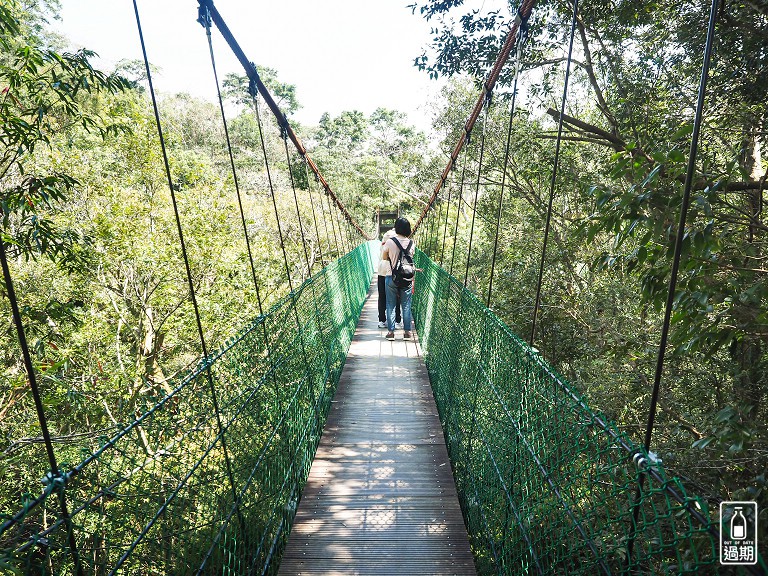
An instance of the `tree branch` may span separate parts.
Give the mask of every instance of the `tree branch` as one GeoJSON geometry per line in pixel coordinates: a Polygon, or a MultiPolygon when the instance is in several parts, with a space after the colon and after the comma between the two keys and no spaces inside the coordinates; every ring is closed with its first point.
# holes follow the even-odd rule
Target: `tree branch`
{"type": "MultiPolygon", "coordinates": [[[[591,124],[587,123],[565,114],[562,115],[563,122],[577,127],[586,132],[596,135],[609,143],[611,147],[618,151],[626,151],[627,144],[624,140],[616,135],[591,124]]],[[[560,112],[552,108],[548,108],[546,112],[556,120],[560,120],[560,112]]],[[[636,149],[638,153],[648,160],[652,161],[651,157],[641,150],[636,149]]]]}
{"type": "Polygon", "coordinates": [[[598,106],[601,111],[607,120],[614,128],[614,132],[618,132],[618,125],[616,120],[610,111],[601,89],[596,78],[592,61],[591,54],[584,24],[580,17],[577,17],[577,24],[584,51],[585,61],[584,68],[595,93],[597,100],[598,106]]]}
{"type": "MultiPolygon", "coordinates": [[[[606,145],[620,152],[628,151],[626,142],[621,138],[598,127],[577,119],[566,114],[563,114],[563,122],[581,129],[582,131],[593,134],[606,141],[606,145]]],[[[763,190],[767,184],[762,181],[758,180],[756,181],[747,181],[729,182],[724,186],[723,191],[730,191],[763,190]]],[[[640,148],[635,148],[630,151],[634,156],[636,154],[642,157],[651,164],[655,164],[653,158],[640,148]]],[[[694,182],[693,190],[701,190],[707,188],[713,182],[702,180],[694,182]]],[[[549,107],[546,112],[556,120],[560,120],[560,112],[549,107]]],[[[684,181],[684,176],[682,175],[677,179],[682,182],[684,181]]]]}

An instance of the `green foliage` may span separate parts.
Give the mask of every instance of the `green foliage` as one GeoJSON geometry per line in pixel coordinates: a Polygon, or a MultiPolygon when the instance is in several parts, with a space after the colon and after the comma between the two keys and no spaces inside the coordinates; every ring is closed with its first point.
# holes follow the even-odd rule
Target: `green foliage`
{"type": "Polygon", "coordinates": [[[402,112],[380,108],[367,117],[359,111],[345,111],[333,119],[328,113],[323,115],[311,138],[311,153],[323,173],[334,183],[334,191],[360,221],[366,221],[379,209],[399,208],[415,222],[416,212],[423,205],[434,171],[425,135],[413,129],[402,112]]]}
{"type": "MultiPolygon", "coordinates": [[[[370,283],[375,244],[362,244],[315,275],[264,313],[247,322],[208,359],[198,361],[169,380],[169,392],[145,401],[128,421],[93,435],[83,434],[73,441],[80,450],[58,448],[74,459],[66,467],[70,478],[59,488],[69,503],[77,503],[70,508],[84,574],[117,569],[175,575],[181,567],[213,573],[244,565],[272,572],[277,565],[319,440],[370,283]],[[136,544],[127,555],[125,542],[136,544]]],[[[60,521],[58,490],[48,489],[38,497],[25,496],[21,514],[3,525],[0,537],[0,565],[3,569],[66,575],[73,570],[66,525],[60,521]]],[[[64,403],[47,401],[46,410],[58,413],[64,403]]],[[[77,394],[68,393],[68,403],[75,403],[77,394]]]]}
{"type": "Polygon", "coordinates": [[[316,136],[319,142],[328,149],[333,150],[339,149],[349,153],[359,149],[368,137],[368,123],[366,118],[360,111],[342,112],[337,118],[331,118],[327,112],[321,116],[316,136]]]}
{"type": "MultiPolygon", "coordinates": [[[[683,192],[708,11],[707,2],[672,3],[596,2],[580,5],[559,169],[555,184],[552,227],[546,260],[537,347],[631,435],[642,438],[683,192]]],[[[700,146],[694,169],[691,204],[683,237],[683,254],[672,316],[671,348],[667,358],[653,442],[668,464],[714,494],[757,494],[763,506],[768,437],[767,418],[768,273],[765,268],[766,231],[764,194],[766,110],[764,104],[767,63],[758,45],[765,45],[766,12],[754,3],[721,4],[700,146]]],[[[563,50],[569,34],[572,4],[547,2],[536,4],[530,23],[530,38],[523,52],[522,71],[505,184],[492,302],[493,309],[521,335],[529,335],[558,116],[552,108],[562,95],[563,50]]],[[[514,13],[472,10],[459,2],[427,1],[411,5],[414,12],[434,23],[432,49],[414,63],[433,76],[484,78],[514,13]]],[[[507,64],[497,86],[482,166],[468,282],[480,296],[487,290],[502,176],[510,84],[515,66],[507,64]]],[[[479,123],[473,133],[467,160],[462,156],[431,219],[430,254],[461,279],[464,273],[478,166],[479,123]],[[457,210],[457,194],[462,191],[462,208],[457,210]]],[[[445,153],[454,144],[467,116],[447,106],[436,123],[446,135],[445,153]]],[[[477,91],[452,79],[445,99],[460,110],[467,110],[477,91]]]]}
{"type": "Polygon", "coordinates": [[[63,54],[24,43],[18,5],[13,2],[4,5],[0,17],[3,34],[0,68],[0,119],[0,144],[3,148],[0,158],[0,178],[3,182],[2,201],[4,241],[13,245],[27,258],[37,254],[45,254],[58,259],[67,266],[84,265],[78,245],[82,241],[76,232],[58,229],[45,213],[64,200],[76,185],[76,180],[64,172],[56,171],[37,175],[30,167],[31,155],[41,146],[50,146],[54,133],[76,125],[87,131],[97,131],[105,137],[118,131],[119,127],[90,112],[83,99],[100,92],[116,92],[125,88],[125,82],[118,76],[104,74],[94,69],[89,61],[93,53],[87,50],[63,54]]]}
{"type": "MultiPolygon", "coordinates": [[[[281,110],[288,116],[300,109],[301,105],[297,99],[295,86],[278,80],[278,71],[268,67],[257,67],[259,77],[266,87],[281,110]]],[[[223,96],[239,104],[252,105],[252,96],[250,92],[250,79],[246,76],[228,72],[224,79],[222,89],[223,96]]]]}
{"type": "MultiPolygon", "coordinates": [[[[125,63],[118,67],[131,81],[90,68],[88,52],[54,57],[44,38],[4,35],[3,80],[13,79],[16,92],[3,92],[6,176],[3,180],[4,237],[10,248],[11,266],[57,457],[63,467],[78,462],[119,425],[130,422],[167,394],[176,376],[200,357],[200,345],[179,247],[179,241],[151,105],[143,87],[143,70],[125,63]],[[24,62],[16,56],[24,52],[32,55],[24,62]]],[[[216,349],[246,323],[286,295],[288,285],[272,199],[276,201],[292,284],[296,287],[357,243],[313,181],[309,198],[303,160],[291,155],[293,174],[300,187],[294,200],[283,141],[269,114],[262,114],[263,135],[251,107],[243,107],[229,121],[246,228],[254,260],[258,292],[253,279],[218,106],[184,95],[160,95],[160,114],[205,337],[210,349],[216,349]],[[262,156],[261,137],[265,139],[267,159],[262,156]]],[[[48,464],[9,314],[0,331],[3,364],[0,379],[0,514],[14,514],[22,501],[39,492],[48,464]]],[[[408,143],[419,139],[400,114],[389,111],[377,117],[376,145],[391,167],[417,160],[408,143]]],[[[330,181],[343,190],[355,189],[357,176],[339,168],[330,181]]],[[[26,21],[2,19],[6,32],[40,30],[26,21]]],[[[368,180],[379,195],[383,188],[372,168],[368,180]]],[[[286,85],[286,102],[295,93],[286,85]]]]}

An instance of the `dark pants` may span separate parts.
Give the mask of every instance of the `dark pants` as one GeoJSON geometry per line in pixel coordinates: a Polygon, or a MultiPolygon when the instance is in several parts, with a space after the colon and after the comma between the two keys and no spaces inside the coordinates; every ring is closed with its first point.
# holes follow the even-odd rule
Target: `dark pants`
{"type": "MultiPolygon", "coordinates": [[[[378,318],[380,322],[386,322],[386,301],[385,276],[378,276],[378,318]]],[[[401,304],[399,298],[395,309],[396,323],[401,323],[401,304]]]]}

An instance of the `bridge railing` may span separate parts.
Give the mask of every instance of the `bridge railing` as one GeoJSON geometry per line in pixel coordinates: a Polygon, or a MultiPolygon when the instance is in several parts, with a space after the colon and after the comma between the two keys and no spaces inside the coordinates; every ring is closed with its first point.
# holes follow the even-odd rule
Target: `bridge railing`
{"type": "Polygon", "coordinates": [[[479,573],[514,574],[623,574],[715,573],[718,553],[706,502],[688,495],[678,480],[667,476],[662,466],[588,406],[578,393],[550,366],[457,280],[422,253],[418,253],[417,265],[425,270],[417,279],[414,308],[422,344],[479,573]]]}
{"type": "Polygon", "coordinates": [[[44,492],[0,526],[0,572],[31,574],[259,574],[274,571],[294,515],[373,273],[375,243],[365,243],[322,270],[255,320],[207,360],[202,361],[173,383],[173,391],[110,439],[104,437],[90,455],[60,478],[48,478],[44,492]],[[70,519],[61,517],[61,497],[66,500],[70,519]]]}

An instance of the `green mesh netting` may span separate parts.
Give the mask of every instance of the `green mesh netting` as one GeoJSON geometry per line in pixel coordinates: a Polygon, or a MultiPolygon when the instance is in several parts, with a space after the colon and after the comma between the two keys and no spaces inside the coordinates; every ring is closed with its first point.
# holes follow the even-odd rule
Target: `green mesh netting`
{"type": "MultiPolygon", "coordinates": [[[[0,572],[32,574],[76,574],[69,538],[75,541],[83,574],[243,574],[275,572],[369,285],[377,243],[368,243],[328,266],[176,383],[175,391],[70,471],[67,480],[50,483],[44,493],[0,526],[0,572]],[[208,366],[215,382],[223,429],[220,433],[208,383],[208,366]],[[71,516],[70,530],[60,517],[59,496],[65,495],[71,516]],[[233,472],[231,483],[224,446],[233,472]]],[[[422,269],[413,306],[480,574],[716,573],[717,551],[705,502],[687,495],[682,485],[590,408],[559,375],[457,281],[420,252],[416,261],[422,269]],[[641,473],[645,478],[635,524],[633,507],[641,473]]]]}
{"type": "Polygon", "coordinates": [[[419,276],[413,305],[428,368],[479,573],[484,574],[657,574],[714,573],[718,570],[718,545],[705,501],[689,496],[677,478],[672,478],[642,450],[591,409],[560,375],[456,280],[420,251],[416,263],[425,272],[419,276]],[[646,471],[636,524],[632,521],[641,471],[646,471]]]}
{"type": "Polygon", "coordinates": [[[174,383],[174,391],[111,439],[103,438],[102,447],[69,472],[66,482],[61,479],[49,484],[42,496],[30,502],[20,512],[0,525],[0,573],[47,574],[77,574],[70,538],[75,541],[82,574],[259,574],[275,572],[368,289],[379,244],[367,242],[328,266],[249,325],[206,362],[202,362],[174,383]],[[215,387],[223,427],[219,431],[208,376],[209,366],[215,387]],[[61,518],[60,496],[64,494],[71,518],[70,530],[61,518]],[[226,456],[231,464],[231,483],[226,456]]]}

